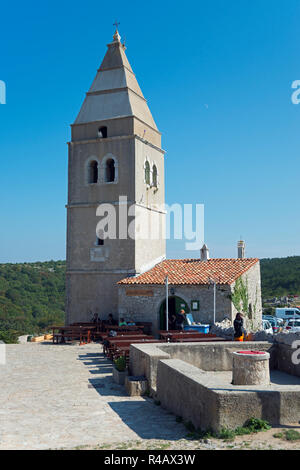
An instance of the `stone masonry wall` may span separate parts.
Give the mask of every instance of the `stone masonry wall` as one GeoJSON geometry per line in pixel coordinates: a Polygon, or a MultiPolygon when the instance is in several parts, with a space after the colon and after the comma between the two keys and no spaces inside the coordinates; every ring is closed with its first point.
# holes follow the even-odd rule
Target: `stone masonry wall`
{"type": "MultiPolygon", "coordinates": [[[[252,314],[252,318],[248,318],[246,315],[244,316],[245,322],[245,326],[246,330],[253,331],[261,329],[262,319],[262,309],[261,286],[260,263],[258,262],[245,273],[241,276],[244,283],[248,286],[249,304],[251,304],[252,314]]],[[[234,319],[238,310],[232,304],[233,314],[234,319]]],[[[235,283],[231,287],[233,293],[235,283]]],[[[240,310],[242,312],[242,306],[240,310]]]]}
{"type": "MultiPolygon", "coordinates": [[[[160,308],[162,303],[166,297],[166,291],[165,286],[155,285],[119,285],[118,290],[119,316],[123,316],[127,320],[143,322],[142,321],[152,322],[154,335],[160,328],[160,308]]],[[[178,286],[169,285],[169,296],[176,296],[182,298],[188,305],[195,321],[206,324],[213,324],[214,316],[214,294],[212,285],[208,286],[201,285],[193,286],[188,285],[178,286]],[[191,302],[199,300],[199,311],[191,311],[191,302]]],[[[262,311],[260,277],[260,270],[259,263],[242,275],[242,279],[248,285],[249,301],[252,307],[252,320],[246,319],[246,329],[256,329],[261,327],[262,311]]],[[[216,293],[216,322],[220,322],[227,317],[232,323],[237,312],[231,301],[231,295],[235,284],[231,285],[217,286],[216,293]]]]}
{"type": "MultiPolygon", "coordinates": [[[[160,328],[160,308],[162,303],[166,297],[166,291],[164,286],[127,286],[119,285],[119,316],[123,316],[125,320],[138,321],[145,321],[152,322],[154,335],[160,328]],[[142,296],[143,292],[147,295],[142,296]],[[136,292],[137,295],[132,295],[136,292]]],[[[199,300],[199,311],[191,311],[194,321],[204,323],[213,323],[213,287],[203,286],[170,286],[169,291],[169,296],[172,287],[174,290],[174,295],[183,299],[188,305],[191,310],[191,301],[199,300]]],[[[232,305],[229,296],[231,292],[229,286],[217,287],[216,300],[216,321],[221,321],[226,317],[232,318],[232,305]]]]}

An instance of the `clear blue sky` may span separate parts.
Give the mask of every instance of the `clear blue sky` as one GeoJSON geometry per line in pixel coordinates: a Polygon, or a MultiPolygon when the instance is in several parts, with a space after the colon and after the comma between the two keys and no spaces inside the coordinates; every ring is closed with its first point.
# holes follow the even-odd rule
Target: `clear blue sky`
{"type": "MultiPolygon", "coordinates": [[[[122,38],[126,37],[127,55],[163,137],[163,147],[166,151],[166,199],[168,203],[205,203],[205,237],[213,257],[236,257],[236,243],[241,234],[247,243],[247,256],[270,257],[300,255],[300,219],[299,215],[300,175],[299,143],[300,107],[291,103],[292,81],[300,79],[299,0],[266,0],[164,1],[140,2],[59,1],[32,2],[4,2],[1,7],[0,52],[0,78],[7,84],[7,105],[0,105],[0,149],[1,161],[0,184],[1,210],[0,262],[32,261],[65,258],[67,178],[67,142],[70,137],[70,125],[75,118],[114,32],[112,24],[116,19],[121,23],[119,28],[122,38]]],[[[183,242],[169,242],[168,257],[185,257],[183,242]]]]}

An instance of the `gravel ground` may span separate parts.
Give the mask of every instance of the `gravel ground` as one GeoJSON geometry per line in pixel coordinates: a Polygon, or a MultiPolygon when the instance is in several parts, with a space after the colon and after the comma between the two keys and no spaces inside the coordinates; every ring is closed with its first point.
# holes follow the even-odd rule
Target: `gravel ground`
{"type": "Polygon", "coordinates": [[[176,441],[160,440],[155,439],[130,441],[126,442],[117,442],[110,445],[84,446],[77,447],[78,450],[185,450],[189,451],[198,450],[300,450],[300,440],[296,441],[288,441],[283,438],[277,438],[273,437],[274,434],[281,433],[289,429],[294,429],[300,432],[300,424],[273,428],[267,431],[260,432],[256,434],[243,436],[238,436],[232,441],[228,441],[217,439],[203,439],[199,440],[191,438],[180,439],[176,441]]]}

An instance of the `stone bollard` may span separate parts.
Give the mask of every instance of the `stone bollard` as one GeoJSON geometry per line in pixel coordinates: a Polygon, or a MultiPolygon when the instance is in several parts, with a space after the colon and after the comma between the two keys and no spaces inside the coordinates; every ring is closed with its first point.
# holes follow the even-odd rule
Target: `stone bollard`
{"type": "Polygon", "coordinates": [[[270,354],[266,352],[258,351],[253,351],[250,350],[246,351],[238,351],[233,353],[232,385],[270,385],[270,377],[269,364],[270,354]]]}

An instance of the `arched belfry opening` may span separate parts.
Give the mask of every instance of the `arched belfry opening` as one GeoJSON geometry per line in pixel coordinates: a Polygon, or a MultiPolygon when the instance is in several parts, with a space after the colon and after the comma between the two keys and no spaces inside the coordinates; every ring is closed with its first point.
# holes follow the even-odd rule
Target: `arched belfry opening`
{"type": "Polygon", "coordinates": [[[105,181],[108,182],[114,182],[115,180],[115,161],[111,158],[110,158],[106,161],[105,172],[105,181]]]}
{"type": "Polygon", "coordinates": [[[158,177],[157,169],[156,165],[153,165],[152,176],[152,186],[156,188],[157,188],[158,184],[157,176],[158,177]]]}
{"type": "Polygon", "coordinates": [[[94,160],[89,163],[88,170],[88,183],[93,184],[98,182],[98,162],[94,160]]]}
{"type": "Polygon", "coordinates": [[[150,165],[148,161],[146,161],[145,164],[145,183],[148,185],[150,185],[150,165]]]}

